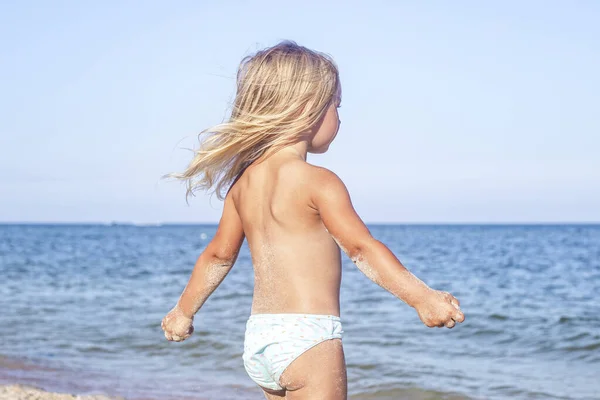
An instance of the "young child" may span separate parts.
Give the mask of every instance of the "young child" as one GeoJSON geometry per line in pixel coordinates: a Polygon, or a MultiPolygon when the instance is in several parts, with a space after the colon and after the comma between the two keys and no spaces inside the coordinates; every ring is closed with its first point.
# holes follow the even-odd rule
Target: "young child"
{"type": "Polygon", "coordinates": [[[204,131],[206,137],[189,166],[183,173],[171,175],[188,182],[188,195],[196,189],[214,189],[219,197],[226,191],[223,212],[216,234],[197,260],[190,279],[177,304],[163,320],[161,325],[168,341],[183,341],[193,333],[193,317],[234,265],[242,242],[246,237],[252,258],[255,282],[252,309],[246,328],[243,359],[247,373],[263,390],[267,399],[345,399],[347,391],[346,371],[342,344],[339,297],[341,273],[341,248],[367,277],[414,308],[426,327],[450,327],[465,320],[457,299],[448,293],[431,289],[407,270],[386,246],[374,238],[354,210],[345,185],[332,171],[306,163],[307,153],[325,153],[337,134],[340,123],[337,110],[341,102],[341,88],[337,67],[329,57],[291,42],[283,42],[242,61],[237,78],[237,92],[229,121],[204,131]]]}

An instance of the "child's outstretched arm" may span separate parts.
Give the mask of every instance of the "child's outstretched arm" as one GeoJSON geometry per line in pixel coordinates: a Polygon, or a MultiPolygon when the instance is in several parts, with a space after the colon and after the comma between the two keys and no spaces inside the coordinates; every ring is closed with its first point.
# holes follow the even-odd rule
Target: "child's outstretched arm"
{"type": "Polygon", "coordinates": [[[415,309],[423,323],[429,327],[454,327],[455,323],[464,321],[464,315],[460,310],[458,300],[449,293],[431,289],[423,282],[406,269],[390,250],[382,243],[374,238],[353,208],[348,192],[343,182],[334,173],[319,167],[316,177],[312,200],[326,228],[341,248],[367,277],[415,309]]]}
{"type": "Polygon", "coordinates": [[[168,340],[181,341],[189,337],[193,331],[192,320],[196,313],[223,280],[234,264],[244,239],[242,224],[230,194],[225,198],[223,213],[216,234],[199,257],[195,265],[188,283],[183,292],[177,304],[167,315],[163,320],[161,326],[165,332],[165,336],[168,340]]]}

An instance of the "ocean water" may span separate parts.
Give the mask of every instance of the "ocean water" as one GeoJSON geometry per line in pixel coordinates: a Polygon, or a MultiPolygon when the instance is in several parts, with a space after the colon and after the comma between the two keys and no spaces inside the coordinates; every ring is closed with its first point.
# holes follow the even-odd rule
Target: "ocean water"
{"type": "MultiPolygon", "coordinates": [[[[415,311],[364,277],[350,261],[344,257],[341,299],[350,399],[600,399],[600,226],[455,226],[369,226],[374,236],[386,244],[410,270],[434,288],[450,291],[459,299],[467,320],[452,330],[424,327],[415,311]]],[[[245,243],[235,267],[197,315],[194,336],[182,343],[166,342],[159,325],[162,318],[176,302],[187,281],[196,258],[214,235],[217,226],[0,225],[0,381],[32,383],[53,391],[117,394],[133,399],[262,399],[261,393],[245,373],[241,360],[245,322],[250,312],[253,278],[250,256],[245,243]]]]}

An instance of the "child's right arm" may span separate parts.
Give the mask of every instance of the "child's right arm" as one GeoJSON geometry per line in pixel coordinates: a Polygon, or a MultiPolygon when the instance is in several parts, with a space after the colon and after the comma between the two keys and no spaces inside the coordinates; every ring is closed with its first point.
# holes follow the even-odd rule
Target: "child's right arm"
{"type": "Polygon", "coordinates": [[[177,304],[163,319],[161,326],[165,333],[166,340],[183,341],[193,333],[193,320],[194,316],[209,297],[224,279],[234,265],[240,248],[245,237],[241,221],[231,197],[228,193],[224,203],[223,212],[217,231],[196,262],[190,278],[177,304]]]}
{"type": "Polygon", "coordinates": [[[341,248],[367,277],[415,309],[423,323],[429,327],[446,327],[451,328],[458,322],[464,322],[464,315],[460,310],[458,300],[449,293],[431,289],[424,283],[406,269],[388,248],[384,244],[372,237],[368,229],[353,208],[347,189],[341,180],[332,172],[319,167],[314,181],[315,185],[312,198],[313,204],[319,213],[326,228],[341,248]]]}

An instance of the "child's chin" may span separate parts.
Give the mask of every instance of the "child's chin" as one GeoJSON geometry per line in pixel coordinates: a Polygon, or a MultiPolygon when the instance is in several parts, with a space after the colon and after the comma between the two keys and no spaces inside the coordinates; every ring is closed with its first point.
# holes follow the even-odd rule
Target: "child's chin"
{"type": "Polygon", "coordinates": [[[314,154],[322,154],[328,151],[329,147],[329,145],[318,148],[312,148],[308,150],[309,153],[314,154]]]}

